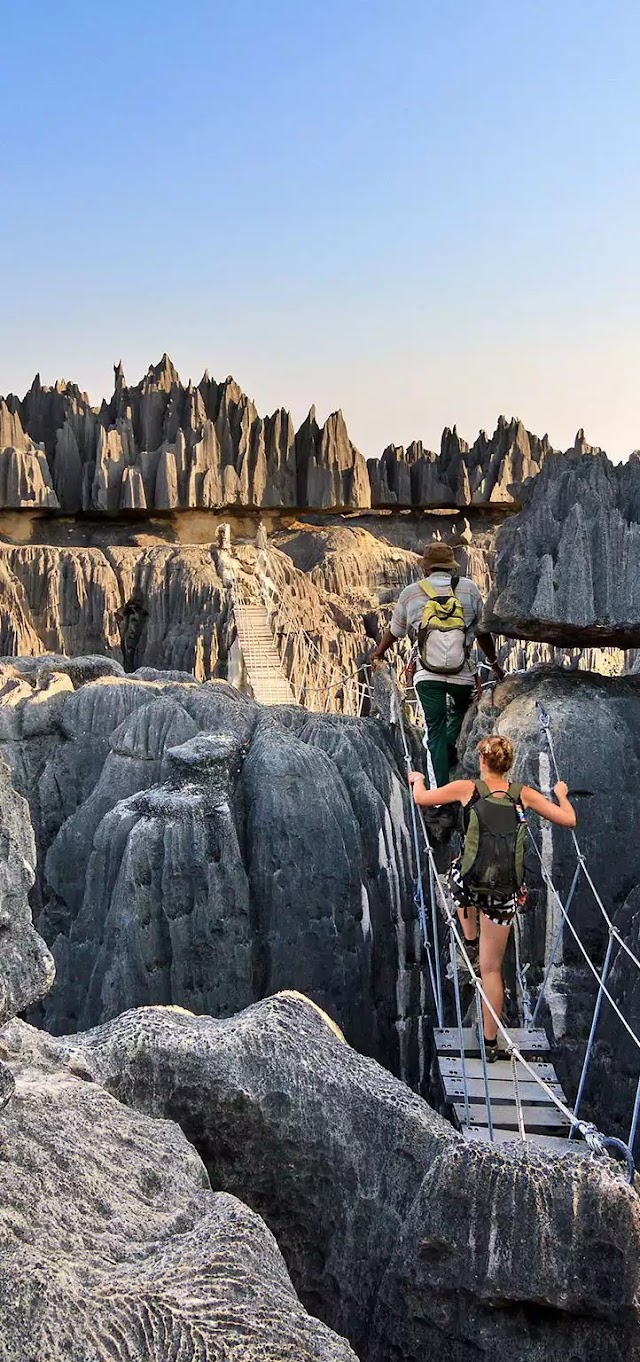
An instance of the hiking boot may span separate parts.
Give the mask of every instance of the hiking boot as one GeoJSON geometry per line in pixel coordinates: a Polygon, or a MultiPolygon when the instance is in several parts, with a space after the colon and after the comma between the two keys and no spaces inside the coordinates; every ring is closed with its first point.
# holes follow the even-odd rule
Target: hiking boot
{"type": "MultiPolygon", "coordinates": [[[[489,1040],[485,1035],[484,1040],[484,1045],[487,1063],[492,1065],[501,1057],[500,1042],[500,1037],[498,1036],[493,1040],[489,1040]]],[[[476,1021],[475,1030],[476,1037],[479,1039],[479,1029],[476,1021]]]]}

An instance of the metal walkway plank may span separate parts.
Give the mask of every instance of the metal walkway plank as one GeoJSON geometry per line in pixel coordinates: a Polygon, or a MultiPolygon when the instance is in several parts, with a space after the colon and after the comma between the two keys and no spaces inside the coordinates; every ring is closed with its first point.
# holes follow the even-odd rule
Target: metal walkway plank
{"type": "MultiPolygon", "coordinates": [[[[451,1078],[461,1079],[463,1075],[463,1062],[461,1057],[439,1056],[439,1068],[442,1079],[451,1078]]],[[[530,1065],[538,1077],[548,1083],[559,1083],[553,1064],[532,1060],[530,1065]]],[[[494,1062],[490,1069],[491,1077],[512,1080],[513,1074],[512,1060],[504,1058],[494,1062]]],[[[483,1077],[482,1060],[478,1057],[471,1057],[465,1054],[464,1069],[468,1078],[483,1077]]],[[[525,1082],[530,1081],[529,1071],[521,1063],[517,1062],[516,1068],[519,1081],[525,1082]]]]}
{"type": "MultiPolygon", "coordinates": [[[[522,1062],[516,1061],[517,1087],[514,1081],[514,1062],[506,1054],[488,1066],[486,1076],[492,1123],[496,1142],[519,1141],[518,1100],[527,1138],[534,1142],[553,1140],[549,1148],[569,1146],[570,1122],[552,1099],[567,1103],[550,1056],[550,1047],[545,1031],[509,1027],[508,1036],[531,1067],[532,1073],[522,1062]],[[550,1090],[546,1092],[535,1080],[543,1080],[550,1090]]],[[[474,1029],[463,1028],[464,1064],[460,1051],[459,1029],[443,1027],[434,1030],[439,1074],[445,1099],[449,1105],[454,1122],[467,1138],[489,1140],[487,1095],[479,1042],[474,1029]],[[468,1111],[465,1102],[465,1080],[468,1111]],[[464,1125],[468,1113],[469,1126],[464,1125]]]]}
{"type": "MultiPolygon", "coordinates": [[[[549,1052],[549,1043],[545,1032],[541,1030],[531,1031],[524,1028],[509,1028],[508,1034],[511,1040],[526,1058],[530,1056],[549,1052]]],[[[438,1028],[433,1031],[438,1055],[460,1055],[460,1042],[457,1028],[438,1028]]],[[[465,1055],[476,1057],[480,1056],[480,1046],[474,1028],[463,1028],[463,1042],[465,1055]]]]}
{"type": "MultiPolygon", "coordinates": [[[[523,1104],[522,1109],[523,1119],[526,1131],[557,1133],[562,1130],[570,1131],[569,1124],[561,1112],[549,1102],[547,1105],[529,1106],[523,1104]]],[[[515,1103],[513,1105],[497,1104],[491,1106],[491,1114],[494,1128],[501,1129],[518,1130],[518,1115],[515,1103]]],[[[470,1120],[471,1126],[487,1127],[487,1108],[485,1103],[471,1103],[470,1108],[470,1120]]],[[[465,1120],[465,1108],[463,1102],[455,1101],[452,1105],[459,1120],[463,1125],[465,1120]]]]}
{"type": "MultiPolygon", "coordinates": [[[[489,1092],[491,1103],[504,1103],[515,1104],[516,1090],[513,1080],[494,1077],[493,1072],[495,1065],[489,1067],[489,1092]]],[[[549,1099],[545,1092],[532,1080],[524,1082],[518,1081],[518,1091],[523,1105],[549,1106],[549,1099]]],[[[483,1077],[467,1077],[467,1090],[470,1102],[484,1101],[486,1095],[483,1077]]],[[[445,1094],[449,1099],[464,1099],[464,1084],[461,1077],[443,1078],[445,1094]]],[[[561,1084],[557,1083],[548,1084],[559,1099],[564,1100],[561,1084]]]]}
{"type": "MultiPolygon", "coordinates": [[[[528,1147],[547,1149],[556,1153],[572,1156],[590,1157],[590,1151],[584,1140],[576,1140],[570,1141],[566,1138],[538,1133],[533,1133],[523,1142],[514,1131],[502,1129],[494,1129],[494,1144],[501,1145],[510,1144],[516,1144],[519,1150],[528,1147]]],[[[465,1129],[462,1133],[467,1141],[471,1143],[480,1143],[489,1142],[489,1135],[488,1128],[479,1128],[465,1129]]]]}

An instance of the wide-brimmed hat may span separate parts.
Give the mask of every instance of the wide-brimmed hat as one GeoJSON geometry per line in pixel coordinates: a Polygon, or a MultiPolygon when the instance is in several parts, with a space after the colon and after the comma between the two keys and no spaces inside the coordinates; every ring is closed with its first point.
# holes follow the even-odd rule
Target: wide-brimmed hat
{"type": "Polygon", "coordinates": [[[440,569],[444,570],[455,569],[457,566],[453,551],[449,545],[438,541],[434,541],[427,545],[423,552],[424,561],[426,566],[433,570],[440,569]]]}

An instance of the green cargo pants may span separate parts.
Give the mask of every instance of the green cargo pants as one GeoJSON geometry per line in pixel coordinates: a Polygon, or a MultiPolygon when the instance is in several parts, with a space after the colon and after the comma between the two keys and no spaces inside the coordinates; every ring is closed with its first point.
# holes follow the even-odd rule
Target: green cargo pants
{"type": "Polygon", "coordinates": [[[426,728],[426,741],[437,786],[448,784],[450,768],[454,766],[457,758],[456,746],[465,714],[474,696],[474,685],[431,680],[416,683],[416,691],[424,716],[426,728]],[[448,706],[447,697],[451,699],[452,704],[448,706]]]}

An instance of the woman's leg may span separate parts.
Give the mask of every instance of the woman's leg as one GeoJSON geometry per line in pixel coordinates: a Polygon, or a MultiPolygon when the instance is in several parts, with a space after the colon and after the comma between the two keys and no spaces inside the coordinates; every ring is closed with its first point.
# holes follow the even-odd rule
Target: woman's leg
{"type": "MultiPolygon", "coordinates": [[[[501,1017],[504,998],[504,990],[502,976],[502,964],[511,927],[510,923],[506,926],[495,923],[481,913],[479,958],[481,978],[483,989],[497,1016],[501,1017]]],[[[490,1041],[496,1040],[497,1028],[495,1019],[483,1003],[483,1021],[485,1038],[490,1041]]]]}

